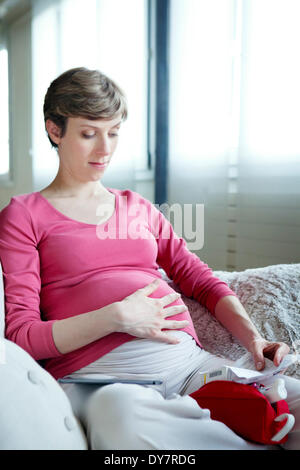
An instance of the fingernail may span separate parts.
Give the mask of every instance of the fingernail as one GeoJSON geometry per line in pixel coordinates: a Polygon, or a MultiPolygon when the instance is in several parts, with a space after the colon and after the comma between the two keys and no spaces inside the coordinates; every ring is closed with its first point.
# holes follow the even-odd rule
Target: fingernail
{"type": "Polygon", "coordinates": [[[262,362],[258,362],[256,365],[256,366],[258,370],[262,369],[263,365],[263,363],[262,362]]]}

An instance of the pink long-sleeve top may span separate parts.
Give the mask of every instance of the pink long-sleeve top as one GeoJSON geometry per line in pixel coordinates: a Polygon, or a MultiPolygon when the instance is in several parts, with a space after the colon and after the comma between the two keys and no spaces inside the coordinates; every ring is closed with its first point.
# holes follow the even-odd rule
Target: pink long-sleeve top
{"type": "MultiPolygon", "coordinates": [[[[111,218],[102,224],[90,224],[77,221],[66,216],[53,207],[47,199],[37,192],[12,197],[10,203],[0,212],[0,255],[4,278],[6,321],[6,337],[25,349],[35,360],[43,360],[43,367],[57,379],[87,365],[118,346],[135,338],[127,333],[113,333],[71,352],[63,354],[58,351],[52,337],[52,326],[55,321],[95,310],[122,299],[157,278],[161,279],[160,285],[150,297],[161,297],[173,291],[169,284],[163,280],[159,268],[163,268],[170,279],[174,281],[186,296],[192,297],[207,307],[212,314],[219,299],[227,295],[236,295],[226,284],[214,276],[211,269],[194,254],[189,251],[184,240],[176,235],[168,221],[156,207],[136,192],[107,188],[115,197],[115,211],[111,218]]],[[[189,321],[189,325],[183,329],[199,343],[189,312],[187,310],[170,318],[189,321]]],[[[180,298],[173,305],[183,303],[180,298]]]]}

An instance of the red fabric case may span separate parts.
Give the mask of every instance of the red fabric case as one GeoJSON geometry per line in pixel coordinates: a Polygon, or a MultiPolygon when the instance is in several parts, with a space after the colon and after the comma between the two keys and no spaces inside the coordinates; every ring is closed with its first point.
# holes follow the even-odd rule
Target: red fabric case
{"type": "Polygon", "coordinates": [[[201,408],[205,408],[210,410],[212,419],[222,422],[235,432],[244,438],[256,442],[266,444],[279,444],[283,443],[287,440],[287,436],[280,440],[275,442],[270,439],[285,426],[286,420],[276,422],[274,419],[284,413],[289,413],[288,405],[285,400],[281,400],[271,405],[267,398],[258,390],[254,386],[228,381],[220,381],[212,381],[189,395],[195,399],[201,408]]]}

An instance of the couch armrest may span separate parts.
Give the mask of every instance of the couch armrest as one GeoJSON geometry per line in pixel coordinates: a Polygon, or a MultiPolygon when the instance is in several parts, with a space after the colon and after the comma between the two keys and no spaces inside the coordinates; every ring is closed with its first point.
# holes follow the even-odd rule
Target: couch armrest
{"type": "Polygon", "coordinates": [[[0,413],[1,417],[0,440],[0,450],[87,450],[88,446],[84,432],[78,420],[74,415],[68,398],[62,388],[54,378],[37,364],[28,353],[14,343],[6,339],[0,339],[3,346],[4,357],[0,363],[0,413]]]}

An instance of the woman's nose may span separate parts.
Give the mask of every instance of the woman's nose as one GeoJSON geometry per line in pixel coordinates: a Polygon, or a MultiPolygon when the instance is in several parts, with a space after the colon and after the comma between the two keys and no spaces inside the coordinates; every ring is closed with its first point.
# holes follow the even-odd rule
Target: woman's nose
{"type": "Polygon", "coordinates": [[[109,155],[111,150],[110,145],[109,138],[104,136],[100,136],[102,137],[99,137],[97,144],[96,152],[101,155],[109,155]]]}

